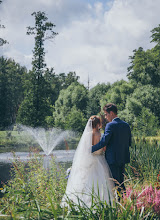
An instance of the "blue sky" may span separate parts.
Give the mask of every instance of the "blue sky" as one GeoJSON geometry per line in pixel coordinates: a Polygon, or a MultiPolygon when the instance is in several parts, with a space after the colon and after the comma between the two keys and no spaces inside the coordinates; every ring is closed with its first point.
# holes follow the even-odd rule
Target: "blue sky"
{"type": "Polygon", "coordinates": [[[31,68],[32,52],[34,45],[34,41],[33,36],[26,36],[26,26],[34,26],[34,19],[31,15],[32,12],[41,10],[46,12],[49,20],[56,24],[54,31],[59,33],[56,37],[53,42],[46,42],[45,46],[46,52],[46,62],[49,67],[54,67],[56,74],[63,72],[75,71],[80,77],[81,82],[87,85],[88,75],[89,75],[92,87],[98,83],[107,82],[112,83],[121,79],[126,79],[127,69],[129,62],[128,58],[132,53],[133,50],[141,46],[145,49],[149,49],[155,45],[150,43],[151,30],[159,24],[160,18],[159,12],[160,10],[160,0],[110,0],[106,1],[98,0],[35,0],[4,0],[0,6],[0,17],[1,23],[5,25],[6,29],[0,29],[0,36],[8,40],[9,44],[0,48],[0,55],[13,58],[22,65],[25,65],[28,69],[31,68]]]}

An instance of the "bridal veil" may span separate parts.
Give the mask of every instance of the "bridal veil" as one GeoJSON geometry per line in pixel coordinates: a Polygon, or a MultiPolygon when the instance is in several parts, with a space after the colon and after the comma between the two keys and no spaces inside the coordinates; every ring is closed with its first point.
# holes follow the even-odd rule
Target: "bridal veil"
{"type": "Polygon", "coordinates": [[[84,202],[88,207],[91,206],[91,194],[93,191],[97,195],[99,194],[101,200],[105,200],[108,204],[113,199],[113,195],[112,190],[114,185],[111,179],[111,176],[109,168],[104,156],[105,155],[95,155],[91,153],[92,141],[92,121],[93,120],[89,119],[86,126],[79,143],[74,156],[73,160],[72,167],[68,181],[66,191],[64,196],[62,200],[62,205],[67,205],[66,200],[69,199],[73,201],[74,203],[78,203],[78,200],[84,202]]]}

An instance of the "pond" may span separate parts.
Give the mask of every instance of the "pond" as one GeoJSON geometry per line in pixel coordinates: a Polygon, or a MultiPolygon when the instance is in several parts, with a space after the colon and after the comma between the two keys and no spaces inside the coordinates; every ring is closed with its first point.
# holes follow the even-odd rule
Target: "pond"
{"type": "MultiPolygon", "coordinates": [[[[54,150],[51,155],[47,156],[45,156],[44,152],[40,152],[41,155],[44,155],[44,168],[46,168],[49,166],[49,162],[51,158],[51,156],[55,156],[56,162],[59,163],[63,164],[66,170],[67,170],[67,168],[71,166],[75,151],[76,150],[54,150]]],[[[12,169],[13,153],[9,152],[4,152],[6,153],[0,153],[0,188],[2,187],[3,183],[7,183],[7,181],[11,178],[10,173],[11,167],[12,169]]],[[[33,156],[33,153],[25,152],[15,152],[15,156],[25,163],[26,162],[33,156]]],[[[2,197],[2,195],[4,194],[0,193],[0,197],[2,197]]]]}

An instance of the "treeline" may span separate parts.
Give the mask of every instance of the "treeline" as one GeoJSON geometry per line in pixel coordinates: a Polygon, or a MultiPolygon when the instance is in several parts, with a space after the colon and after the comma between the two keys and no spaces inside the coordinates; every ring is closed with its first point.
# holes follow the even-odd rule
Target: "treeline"
{"type": "Polygon", "coordinates": [[[52,29],[56,26],[52,23],[47,21],[47,18],[44,12],[34,12],[33,15],[35,19],[35,27],[28,27],[27,32],[28,35],[34,35],[35,41],[35,46],[33,51],[32,70],[28,71],[13,60],[2,57],[0,57],[0,129],[3,130],[16,123],[20,123],[26,125],[34,127],[59,127],[63,129],[71,129],[80,132],[82,132],[89,117],[94,114],[104,114],[100,111],[106,103],[111,102],[117,104],[119,111],[119,116],[130,124],[133,131],[136,135],[156,135],[160,126],[160,37],[160,25],[152,30],[151,38],[155,45],[152,49],[144,51],[141,47],[133,51],[133,55],[129,57],[130,59],[130,64],[127,75],[128,81],[121,80],[112,84],[108,83],[98,84],[91,89],[86,88],[83,84],[79,82],[79,77],[74,72],[55,74],[54,68],[47,68],[45,61],[44,43],[46,39],[54,38],[57,34],[52,29]]]}

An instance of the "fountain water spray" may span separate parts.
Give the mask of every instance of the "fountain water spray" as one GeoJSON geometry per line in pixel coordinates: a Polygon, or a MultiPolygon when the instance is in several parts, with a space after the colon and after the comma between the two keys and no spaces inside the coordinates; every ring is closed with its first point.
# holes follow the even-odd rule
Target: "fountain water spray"
{"type": "Polygon", "coordinates": [[[20,125],[20,127],[23,131],[27,131],[37,142],[41,147],[46,155],[48,156],[52,151],[60,142],[65,140],[72,132],[66,131],[60,130],[62,129],[53,128],[49,130],[45,130],[44,128],[35,128],[29,127],[22,125],[20,125]]]}

